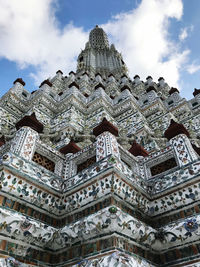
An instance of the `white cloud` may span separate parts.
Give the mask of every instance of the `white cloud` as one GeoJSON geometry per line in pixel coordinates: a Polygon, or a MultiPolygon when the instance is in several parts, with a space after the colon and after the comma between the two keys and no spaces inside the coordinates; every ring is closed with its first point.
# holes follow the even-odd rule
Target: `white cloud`
{"type": "Polygon", "coordinates": [[[178,87],[179,86],[178,82],[180,77],[180,70],[183,64],[187,61],[190,50],[180,50],[180,45],[170,40],[169,31],[170,19],[173,18],[180,20],[183,13],[183,5],[181,0],[143,0],[139,6],[134,10],[128,13],[122,13],[115,17],[109,22],[103,26],[108,33],[110,34],[112,42],[116,43],[116,47],[120,50],[129,69],[131,75],[139,74],[144,79],[150,74],[155,80],[162,76],[165,78],[169,85],[178,87]]]}
{"type": "Polygon", "coordinates": [[[44,79],[54,74],[59,69],[63,70],[64,73],[76,68],[76,62],[75,58],[77,57],[88,38],[88,34],[84,32],[82,28],[77,28],[70,24],[66,25],[64,29],[59,29],[57,21],[55,17],[55,0],[14,0],[10,1],[0,0],[0,58],[2,57],[17,62],[20,68],[24,68],[28,65],[32,65],[37,67],[36,73],[32,74],[38,84],[44,79]]]}
{"type": "Polygon", "coordinates": [[[181,28],[181,31],[179,35],[179,40],[181,41],[185,40],[188,36],[188,29],[187,28],[183,28],[182,30],[181,28]]]}
{"type": "Polygon", "coordinates": [[[181,29],[179,36],[179,40],[182,41],[184,41],[188,36],[189,32],[193,31],[193,25],[189,26],[191,27],[186,27],[181,29]]]}
{"type": "MultiPolygon", "coordinates": [[[[57,0],[14,0],[10,1],[0,0],[0,58],[6,58],[17,63],[22,68],[32,65],[36,67],[36,72],[31,74],[38,84],[44,79],[55,74],[59,68],[65,73],[76,68],[76,58],[85,45],[88,39],[88,33],[70,24],[66,25],[64,29],[60,29],[55,14],[57,0]]],[[[156,80],[162,75],[171,86],[178,86],[181,67],[187,61],[189,50],[180,50],[179,44],[172,41],[169,36],[169,29],[170,19],[173,18],[180,20],[183,13],[183,5],[181,0],[143,0],[135,9],[127,13],[118,14],[117,16],[103,26],[106,32],[110,34],[111,40],[122,53],[125,61],[130,71],[130,75],[139,74],[144,80],[149,74],[156,80]]]]}
{"type": "Polygon", "coordinates": [[[198,71],[199,69],[200,71],[200,65],[198,64],[193,63],[186,66],[188,67],[186,68],[189,73],[192,74],[198,71]]]}

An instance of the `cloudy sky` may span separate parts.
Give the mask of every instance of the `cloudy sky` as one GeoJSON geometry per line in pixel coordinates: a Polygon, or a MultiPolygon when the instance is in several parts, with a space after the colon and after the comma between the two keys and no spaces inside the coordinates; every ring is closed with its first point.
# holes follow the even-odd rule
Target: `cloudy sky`
{"type": "Polygon", "coordinates": [[[56,71],[60,68],[66,76],[70,70],[76,70],[76,59],[88,38],[89,31],[97,24],[103,27],[108,34],[110,43],[114,43],[116,47],[122,54],[129,69],[129,74],[131,78],[137,73],[144,81],[149,74],[156,80],[162,75],[168,84],[181,90],[181,95],[188,99],[192,98],[193,88],[200,88],[200,55],[199,51],[200,43],[200,0],[103,0],[99,1],[93,0],[12,0],[0,0],[0,95],[4,94],[12,85],[13,81],[18,77],[22,77],[26,84],[25,88],[30,91],[37,89],[39,84],[46,78],[54,76],[56,71]]]}

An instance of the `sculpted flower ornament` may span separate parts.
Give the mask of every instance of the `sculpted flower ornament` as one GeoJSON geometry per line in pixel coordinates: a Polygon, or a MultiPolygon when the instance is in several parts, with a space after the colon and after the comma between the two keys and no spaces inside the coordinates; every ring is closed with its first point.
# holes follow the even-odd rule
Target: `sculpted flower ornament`
{"type": "Polygon", "coordinates": [[[194,232],[198,229],[198,225],[196,219],[193,218],[191,219],[186,220],[186,221],[183,226],[184,226],[184,227],[187,232],[184,234],[187,236],[192,236],[192,232],[194,232]]]}
{"type": "Polygon", "coordinates": [[[107,217],[111,218],[109,219],[114,219],[118,218],[119,220],[119,215],[121,214],[119,209],[117,207],[113,206],[111,206],[108,210],[107,214],[106,212],[107,217]]]}
{"type": "Polygon", "coordinates": [[[12,163],[13,160],[12,157],[11,153],[8,153],[7,151],[7,153],[3,155],[2,159],[2,163],[7,164],[12,163]]]}

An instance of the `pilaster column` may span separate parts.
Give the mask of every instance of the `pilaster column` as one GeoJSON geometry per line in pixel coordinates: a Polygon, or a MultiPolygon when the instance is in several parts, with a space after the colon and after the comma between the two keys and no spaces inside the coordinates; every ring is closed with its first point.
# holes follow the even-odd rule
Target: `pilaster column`
{"type": "Polygon", "coordinates": [[[12,141],[10,151],[26,159],[27,160],[31,160],[33,156],[33,154],[35,150],[36,141],[39,139],[39,136],[37,132],[29,127],[25,126],[18,130],[15,136],[12,141]]]}
{"type": "Polygon", "coordinates": [[[109,132],[103,132],[103,133],[97,136],[96,156],[96,158],[97,162],[106,157],[110,155],[112,155],[117,158],[120,159],[120,155],[117,141],[115,136],[109,132]]]}
{"type": "Polygon", "coordinates": [[[65,166],[64,175],[64,179],[67,179],[71,177],[76,174],[76,165],[73,159],[69,159],[72,157],[73,153],[69,153],[66,155],[65,166]]]}
{"type": "Polygon", "coordinates": [[[198,157],[191,144],[189,139],[188,138],[185,134],[180,134],[170,139],[170,143],[173,147],[178,160],[180,166],[183,166],[192,162],[198,159],[198,157]]]}

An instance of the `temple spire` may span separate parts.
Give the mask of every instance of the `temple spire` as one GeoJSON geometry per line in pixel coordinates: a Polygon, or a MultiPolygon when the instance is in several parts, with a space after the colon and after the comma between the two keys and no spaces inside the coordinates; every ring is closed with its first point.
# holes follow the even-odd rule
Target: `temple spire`
{"type": "Polygon", "coordinates": [[[92,48],[97,49],[107,49],[109,48],[109,44],[107,35],[106,34],[102,28],[98,27],[98,25],[96,25],[96,27],[90,32],[89,37],[89,41],[92,48]]]}
{"type": "Polygon", "coordinates": [[[100,73],[103,78],[107,78],[110,73],[119,78],[121,77],[121,73],[127,74],[127,68],[124,62],[121,54],[115,49],[114,45],[110,46],[107,35],[103,29],[97,25],[91,30],[89,36],[89,40],[86,44],[85,48],[78,57],[77,68],[77,73],[82,73],[87,72],[91,74],[91,76],[95,76],[96,73],[100,73]]]}

